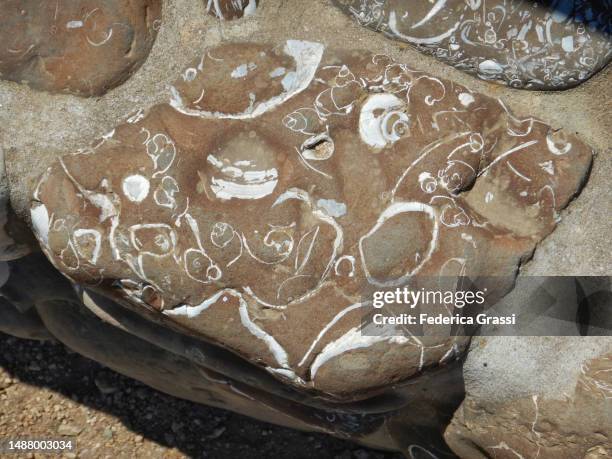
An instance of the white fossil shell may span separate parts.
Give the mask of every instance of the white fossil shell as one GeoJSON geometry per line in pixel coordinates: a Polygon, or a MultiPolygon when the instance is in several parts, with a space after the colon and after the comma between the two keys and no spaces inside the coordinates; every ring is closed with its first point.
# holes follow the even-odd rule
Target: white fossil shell
{"type": "Polygon", "coordinates": [[[359,121],[359,130],[361,139],[367,144],[376,148],[382,148],[396,142],[408,131],[410,124],[410,118],[403,110],[406,106],[405,102],[393,94],[384,93],[370,96],[362,108],[359,121]]]}
{"type": "Polygon", "coordinates": [[[142,202],[149,194],[150,184],[148,179],[141,175],[131,175],[125,178],[122,183],[122,188],[125,195],[129,200],[133,202],[138,203],[142,202]]]}
{"type": "Polygon", "coordinates": [[[255,169],[256,165],[244,165],[244,162],[238,162],[231,165],[227,165],[215,156],[211,154],[207,157],[208,162],[219,172],[211,178],[211,188],[218,199],[229,200],[233,198],[250,200],[265,197],[273,192],[278,182],[278,172],[276,168],[259,170],[255,169]]]}
{"type": "Polygon", "coordinates": [[[43,204],[37,204],[32,208],[31,213],[32,225],[35,233],[40,241],[46,245],[48,245],[49,223],[49,215],[46,206],[43,204]]]}

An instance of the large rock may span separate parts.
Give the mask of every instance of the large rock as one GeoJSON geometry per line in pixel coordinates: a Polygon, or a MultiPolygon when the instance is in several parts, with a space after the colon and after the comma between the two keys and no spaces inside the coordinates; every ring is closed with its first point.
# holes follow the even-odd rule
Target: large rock
{"type": "Polygon", "coordinates": [[[303,430],[323,432],[374,447],[410,452],[432,450],[451,455],[442,438],[443,431],[464,396],[460,361],[455,361],[410,383],[389,388],[384,392],[362,401],[342,403],[288,387],[261,368],[220,347],[161,326],[99,295],[71,284],[40,254],[33,254],[9,263],[11,268],[7,281],[0,291],[6,298],[0,298],[0,330],[24,338],[57,339],[76,352],[169,394],[196,402],[227,409],[269,422],[303,430]]]}
{"type": "Polygon", "coordinates": [[[446,63],[484,79],[507,84],[513,87],[532,89],[562,89],[574,86],[589,78],[608,63],[612,55],[612,22],[608,2],[596,0],[553,0],[526,2],[519,0],[472,0],[333,0],[343,11],[356,19],[360,24],[384,33],[389,37],[409,43],[446,63]]]}
{"type": "Polygon", "coordinates": [[[24,82],[37,89],[53,92],[64,92],[85,96],[97,96],[122,83],[139,68],[149,54],[161,22],[161,0],[72,0],[68,1],[22,0],[4,0],[2,4],[2,17],[0,21],[0,76],[4,79],[19,82],[24,82]]]}
{"type": "Polygon", "coordinates": [[[291,385],[342,399],[359,399],[441,365],[461,353],[467,339],[453,336],[366,336],[360,332],[362,315],[371,308],[364,298],[369,289],[399,284],[414,276],[507,276],[511,281],[487,284],[498,296],[507,292],[520,262],[530,256],[536,244],[554,228],[560,211],[579,190],[589,168],[592,152],[581,141],[536,119],[513,117],[502,103],[410,68],[386,57],[357,52],[339,53],[312,42],[290,41],[273,48],[250,44],[232,44],[210,50],[174,84],[170,103],[158,105],[120,125],[89,150],[63,157],[47,170],[36,190],[31,219],[43,250],[59,270],[74,281],[97,290],[154,321],[184,333],[215,342],[257,364],[291,385]]]}
{"type": "Polygon", "coordinates": [[[467,396],[446,431],[445,438],[456,454],[463,458],[490,458],[509,459],[522,458],[559,459],[601,459],[612,457],[612,342],[611,338],[565,337],[491,337],[474,340],[464,368],[467,396]]]}
{"type": "Polygon", "coordinates": [[[257,6],[257,0],[203,0],[206,2],[206,6],[208,13],[222,20],[229,20],[251,15],[255,13],[257,6]]]}

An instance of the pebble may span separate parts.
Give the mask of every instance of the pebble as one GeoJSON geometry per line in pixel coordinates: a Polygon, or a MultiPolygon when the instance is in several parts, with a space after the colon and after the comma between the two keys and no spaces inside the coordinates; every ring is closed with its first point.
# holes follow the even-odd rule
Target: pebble
{"type": "Polygon", "coordinates": [[[57,431],[59,435],[68,436],[76,436],[80,434],[82,432],[83,428],[70,423],[63,423],[59,426],[57,431]]]}

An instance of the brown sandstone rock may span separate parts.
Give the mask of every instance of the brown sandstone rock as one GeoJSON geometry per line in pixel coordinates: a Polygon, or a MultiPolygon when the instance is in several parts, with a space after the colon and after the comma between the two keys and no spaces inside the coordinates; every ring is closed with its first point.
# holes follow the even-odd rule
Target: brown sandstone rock
{"type": "MultiPolygon", "coordinates": [[[[291,40],[273,48],[237,43],[209,50],[173,87],[171,100],[132,117],[89,150],[62,158],[45,173],[35,193],[31,220],[44,251],[59,270],[76,282],[87,285],[145,316],[178,331],[222,345],[295,386],[344,399],[358,399],[436,367],[460,354],[467,339],[453,336],[367,336],[360,331],[362,315],[371,308],[362,295],[374,288],[398,284],[418,276],[514,276],[518,266],[554,227],[561,210],[580,188],[591,163],[591,151],[583,142],[536,119],[513,117],[503,104],[455,84],[413,70],[384,56],[326,50],[321,44],[291,40]]],[[[511,283],[486,285],[499,296],[511,288],[511,283]]]]}
{"type": "MultiPolygon", "coordinates": [[[[261,368],[219,347],[173,331],[92,292],[70,284],[41,254],[33,254],[11,262],[9,278],[0,291],[5,296],[0,303],[0,329],[13,335],[39,339],[57,339],[76,352],[162,391],[178,397],[234,411],[262,420],[304,430],[324,432],[374,447],[405,451],[422,451],[428,448],[450,454],[440,435],[464,396],[460,362],[452,362],[443,369],[428,374],[406,385],[394,387],[364,401],[341,403],[288,387],[261,368]],[[28,307],[24,314],[17,311],[28,307]]],[[[113,391],[101,380],[95,380],[101,391],[113,391]]]]}
{"type": "Polygon", "coordinates": [[[483,79],[503,83],[513,87],[531,89],[562,89],[574,86],[589,78],[607,64],[612,56],[612,22],[608,2],[601,0],[553,0],[526,2],[519,0],[435,0],[334,0],[335,4],[361,24],[395,39],[406,42],[450,65],[478,76],[483,79]]]}
{"type": "MultiPolygon", "coordinates": [[[[445,439],[456,454],[463,458],[488,458],[511,459],[518,458],[563,459],[600,459],[612,457],[612,354],[604,352],[573,367],[560,371],[557,377],[550,377],[534,391],[519,391],[523,384],[518,378],[537,379],[541,360],[534,366],[531,362],[518,359],[519,372],[515,374],[505,372],[502,367],[492,368],[496,373],[495,378],[484,381],[468,377],[466,399],[456,413],[451,424],[446,430],[445,439]],[[479,387],[487,384],[496,387],[494,397],[483,397],[479,387]],[[555,385],[569,386],[561,392],[555,391],[555,385]]],[[[548,347],[548,356],[553,363],[560,359],[572,359],[566,354],[580,352],[584,345],[585,337],[576,337],[579,342],[565,338],[541,338],[541,340],[555,339],[555,345],[548,347]]],[[[512,348],[512,343],[505,343],[501,349],[500,362],[507,361],[507,354],[512,348]]],[[[532,342],[527,344],[535,355],[543,356],[537,349],[537,343],[532,342]]],[[[565,363],[551,365],[565,367],[565,363]]],[[[483,358],[475,358],[479,363],[483,358]]]]}
{"type": "Polygon", "coordinates": [[[11,81],[24,82],[37,89],[53,92],[64,92],[85,96],[98,96],[125,81],[144,61],[149,53],[161,22],[161,0],[131,0],[127,1],[107,0],[55,0],[51,1],[31,0],[7,0],[2,3],[0,25],[0,77],[11,81]]]}
{"type": "Polygon", "coordinates": [[[257,7],[257,0],[206,0],[207,8],[208,13],[222,20],[230,20],[254,14],[257,7]]]}

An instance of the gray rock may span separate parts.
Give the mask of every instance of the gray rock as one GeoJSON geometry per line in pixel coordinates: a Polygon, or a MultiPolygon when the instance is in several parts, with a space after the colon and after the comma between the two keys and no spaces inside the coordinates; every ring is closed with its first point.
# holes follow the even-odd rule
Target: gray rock
{"type": "Polygon", "coordinates": [[[75,425],[76,424],[63,422],[58,426],[57,432],[58,434],[64,436],[77,436],[83,431],[83,427],[75,425]]]}
{"type": "Polygon", "coordinates": [[[409,43],[444,62],[486,80],[506,84],[514,88],[537,89],[565,89],[583,82],[606,65],[612,56],[612,25],[609,4],[605,1],[572,0],[562,1],[526,2],[519,0],[471,1],[455,0],[334,0],[335,4],[361,24],[395,39],[409,43]]]}

